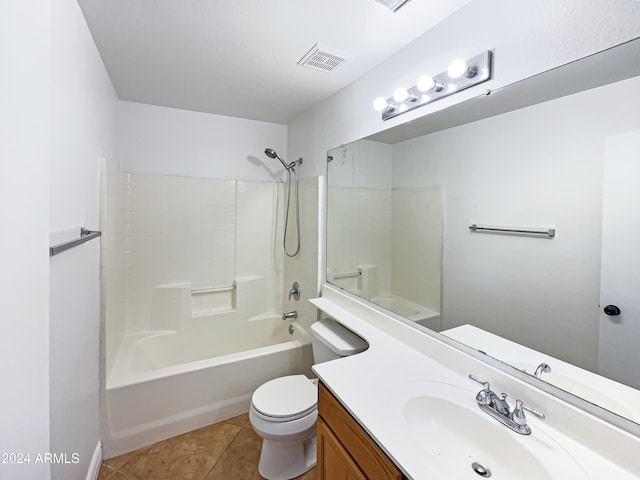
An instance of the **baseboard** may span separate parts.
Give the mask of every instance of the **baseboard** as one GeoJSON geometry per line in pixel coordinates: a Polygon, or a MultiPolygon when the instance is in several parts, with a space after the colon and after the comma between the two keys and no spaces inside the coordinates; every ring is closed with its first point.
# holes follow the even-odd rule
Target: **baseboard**
{"type": "Polygon", "coordinates": [[[100,441],[98,441],[92,457],[86,477],[86,480],[97,480],[99,473],[102,461],[102,445],[100,441]]]}
{"type": "Polygon", "coordinates": [[[189,432],[227,419],[248,412],[251,398],[251,394],[243,394],[234,398],[215,403],[204,407],[198,408],[152,422],[117,432],[103,432],[103,452],[104,458],[110,458],[189,432]]]}

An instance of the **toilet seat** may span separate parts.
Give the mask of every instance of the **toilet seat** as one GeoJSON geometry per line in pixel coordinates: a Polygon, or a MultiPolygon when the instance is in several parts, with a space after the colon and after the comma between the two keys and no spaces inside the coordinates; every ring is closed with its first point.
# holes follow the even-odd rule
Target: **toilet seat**
{"type": "Polygon", "coordinates": [[[304,375],[292,375],[274,379],[260,386],[253,394],[251,404],[256,414],[267,421],[276,422],[285,422],[295,420],[307,416],[317,408],[317,386],[304,375]]]}

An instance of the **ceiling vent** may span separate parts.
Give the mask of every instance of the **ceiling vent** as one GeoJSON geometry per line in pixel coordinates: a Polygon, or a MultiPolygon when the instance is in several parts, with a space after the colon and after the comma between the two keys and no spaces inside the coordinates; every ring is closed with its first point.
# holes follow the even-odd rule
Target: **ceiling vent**
{"type": "Polygon", "coordinates": [[[350,56],[337,50],[317,44],[315,44],[297,63],[298,65],[326,72],[331,72],[339,66],[346,60],[350,58],[350,56]]]}

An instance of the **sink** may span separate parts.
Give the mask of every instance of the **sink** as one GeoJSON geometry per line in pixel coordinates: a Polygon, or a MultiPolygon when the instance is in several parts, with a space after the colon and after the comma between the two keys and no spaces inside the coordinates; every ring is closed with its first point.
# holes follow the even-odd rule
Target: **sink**
{"type": "Polygon", "coordinates": [[[479,409],[475,401],[476,391],[438,382],[416,382],[405,392],[402,413],[403,420],[416,443],[424,453],[430,469],[449,479],[476,479],[481,478],[531,480],[571,479],[576,480],[589,478],[581,468],[551,436],[540,429],[540,421],[531,421],[532,414],[528,418],[533,432],[529,435],[521,435],[512,431],[479,409]],[[484,473],[486,468],[490,473],[484,473]]]}

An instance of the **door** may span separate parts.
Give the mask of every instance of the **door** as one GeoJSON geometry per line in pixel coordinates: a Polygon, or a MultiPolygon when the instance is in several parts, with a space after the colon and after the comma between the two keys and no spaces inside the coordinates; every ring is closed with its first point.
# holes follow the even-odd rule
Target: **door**
{"type": "Polygon", "coordinates": [[[640,131],[605,137],[603,192],[603,215],[599,339],[598,373],[636,388],[640,388],[640,131]]]}

